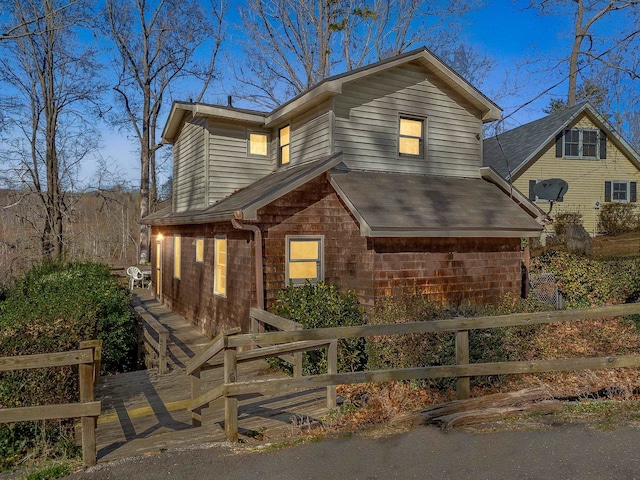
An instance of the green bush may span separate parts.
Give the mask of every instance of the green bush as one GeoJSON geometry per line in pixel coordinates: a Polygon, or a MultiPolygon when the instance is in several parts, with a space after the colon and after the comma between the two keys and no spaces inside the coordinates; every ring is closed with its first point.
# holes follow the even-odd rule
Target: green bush
{"type": "MultiPolygon", "coordinates": [[[[383,336],[370,338],[367,343],[368,369],[377,370],[382,369],[411,368],[425,366],[454,365],[456,361],[455,344],[455,334],[451,332],[383,336]]],[[[502,304],[490,308],[470,307],[437,307],[422,294],[406,294],[389,298],[378,308],[370,321],[373,324],[387,324],[447,319],[460,316],[471,317],[482,315],[494,315],[532,311],[549,308],[538,303],[507,296],[502,304]]],[[[522,346],[535,330],[535,327],[471,330],[469,336],[469,354],[471,363],[497,362],[520,359],[522,346]]],[[[427,386],[443,389],[452,388],[455,384],[455,377],[423,381],[427,386]]],[[[474,377],[472,380],[474,385],[491,385],[500,380],[500,377],[474,377]]]]}
{"type": "Polygon", "coordinates": [[[598,223],[598,231],[602,234],[615,236],[637,230],[639,222],[635,207],[636,203],[620,203],[615,202],[611,203],[606,203],[601,206],[598,223]]]}
{"type": "MultiPolygon", "coordinates": [[[[305,329],[360,325],[364,323],[364,312],[358,301],[356,293],[352,291],[341,292],[336,286],[321,283],[315,284],[307,283],[302,286],[290,286],[278,293],[274,313],[283,317],[302,324],[305,329]]],[[[338,372],[346,372],[362,370],[366,364],[365,339],[343,339],[338,342],[338,372]]],[[[326,349],[305,352],[303,356],[303,375],[309,375],[327,373],[327,356],[326,349]]]]}
{"type": "MultiPolygon", "coordinates": [[[[92,263],[73,263],[68,265],[46,264],[35,267],[5,292],[4,301],[0,302],[0,356],[12,356],[76,350],[82,340],[99,339],[103,340],[102,374],[129,370],[135,367],[137,343],[136,324],[130,308],[130,295],[127,289],[111,276],[107,265],[92,263]]],[[[78,388],[77,367],[53,367],[51,368],[5,372],[0,375],[0,406],[13,407],[78,402],[78,388]]],[[[55,446],[72,435],[71,421],[51,421],[34,423],[16,424],[0,429],[0,464],[8,468],[12,459],[29,450],[56,452],[55,446]]]]}

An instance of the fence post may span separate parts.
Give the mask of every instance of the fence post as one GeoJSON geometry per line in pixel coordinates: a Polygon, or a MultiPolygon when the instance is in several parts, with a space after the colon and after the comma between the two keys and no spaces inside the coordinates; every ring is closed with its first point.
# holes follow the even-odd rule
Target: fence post
{"type": "MultiPolygon", "coordinates": [[[[338,373],[337,364],[337,352],[338,340],[334,340],[329,343],[328,349],[328,356],[327,360],[328,370],[327,374],[334,374],[338,373]]],[[[327,386],[327,408],[332,409],[336,408],[337,402],[336,385],[327,386]]]]}
{"type": "MultiPolygon", "coordinates": [[[[456,365],[469,365],[469,333],[468,329],[463,331],[457,331],[455,339],[456,349],[456,365]]],[[[457,399],[468,399],[470,396],[470,377],[457,377],[456,389],[457,399]]]]}
{"type": "MultiPolygon", "coordinates": [[[[225,433],[229,441],[234,442],[238,442],[238,400],[237,396],[229,396],[225,395],[225,433]]],[[[224,376],[223,380],[224,384],[237,382],[237,351],[236,347],[225,347],[223,352],[224,358],[224,376]]]]}
{"type": "MultiPolygon", "coordinates": [[[[191,380],[191,400],[195,399],[199,397],[201,393],[201,368],[198,368],[192,372],[190,376],[191,380]]],[[[202,424],[202,406],[192,410],[191,419],[192,417],[192,427],[200,427],[202,424]]]]}
{"type": "MultiPolygon", "coordinates": [[[[79,376],[80,402],[82,403],[95,401],[94,386],[97,381],[96,362],[99,370],[99,363],[100,359],[96,359],[96,350],[100,349],[100,344],[96,344],[91,341],[79,344],[81,349],[88,348],[92,350],[92,363],[79,364],[79,376]]],[[[92,466],[96,464],[96,443],[95,432],[97,419],[94,417],[81,417],[82,431],[82,441],[83,461],[86,466],[92,466]]]]}
{"type": "MultiPolygon", "coordinates": [[[[293,368],[293,374],[294,378],[298,378],[302,376],[303,370],[303,352],[297,352],[293,354],[294,361],[293,368]]],[[[302,325],[298,325],[295,329],[297,331],[303,329],[302,325]]]]}

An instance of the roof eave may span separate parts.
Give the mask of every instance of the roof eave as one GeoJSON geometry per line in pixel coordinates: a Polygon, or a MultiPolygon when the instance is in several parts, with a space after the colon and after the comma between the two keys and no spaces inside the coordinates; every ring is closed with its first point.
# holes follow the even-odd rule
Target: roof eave
{"type": "Polygon", "coordinates": [[[544,217],[544,212],[536,205],[532,202],[515,187],[501,176],[491,167],[487,166],[483,167],[480,167],[480,174],[483,179],[495,185],[506,194],[510,196],[514,200],[526,211],[534,218],[538,219],[544,217]]]}
{"type": "Polygon", "coordinates": [[[525,238],[539,237],[542,231],[542,226],[538,229],[504,229],[450,228],[442,229],[426,228],[404,229],[368,227],[368,234],[362,236],[375,237],[413,237],[436,238],[450,237],[461,238],[475,238],[479,237],[500,238],[512,238],[527,237],[525,238]]]}

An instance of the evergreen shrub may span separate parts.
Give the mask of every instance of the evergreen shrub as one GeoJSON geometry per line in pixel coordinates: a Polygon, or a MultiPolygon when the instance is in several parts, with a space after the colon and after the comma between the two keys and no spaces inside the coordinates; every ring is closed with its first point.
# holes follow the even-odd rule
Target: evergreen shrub
{"type": "MultiPolygon", "coordinates": [[[[314,284],[308,282],[300,287],[291,285],[279,292],[274,310],[275,314],[302,324],[304,329],[362,325],[365,321],[364,312],[358,301],[356,293],[352,291],[342,291],[336,286],[322,283],[314,284]]],[[[365,339],[341,339],[338,343],[338,372],[358,371],[363,369],[366,364],[365,339]]],[[[303,375],[323,374],[327,372],[327,348],[303,353],[303,375]]],[[[278,361],[272,362],[282,366],[278,361]]]]}
{"type": "MultiPolygon", "coordinates": [[[[131,370],[135,367],[137,343],[136,323],[130,307],[130,295],[126,287],[110,276],[108,265],[92,263],[77,263],[65,264],[49,263],[35,267],[5,292],[4,298],[0,303],[0,357],[76,350],[82,340],[99,339],[103,340],[102,374],[131,370]]],[[[0,376],[0,408],[79,402],[77,367],[53,367],[51,368],[4,372],[0,376]]],[[[68,421],[16,423],[0,427],[0,466],[8,467],[17,458],[29,451],[50,452],[69,451],[61,447],[70,442],[72,424],[68,421]]]]}

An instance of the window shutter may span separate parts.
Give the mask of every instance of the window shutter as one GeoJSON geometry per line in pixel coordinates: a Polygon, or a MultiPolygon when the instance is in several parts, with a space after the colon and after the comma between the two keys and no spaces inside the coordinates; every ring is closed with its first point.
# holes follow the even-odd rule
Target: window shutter
{"type": "Polygon", "coordinates": [[[563,144],[562,140],[563,134],[561,131],[556,137],[556,151],[555,156],[559,158],[563,156],[562,154],[563,152],[563,144]]]}
{"type": "Polygon", "coordinates": [[[610,181],[605,181],[605,202],[611,202],[612,196],[612,182],[610,181]]]}
{"type": "Polygon", "coordinates": [[[606,139],[606,135],[604,131],[600,130],[600,148],[599,146],[600,154],[600,159],[605,159],[607,158],[606,145],[607,144],[606,139]]]}
{"type": "Polygon", "coordinates": [[[630,182],[630,202],[637,202],[637,182],[630,182]]]}
{"type": "Polygon", "coordinates": [[[533,202],[536,198],[536,196],[533,189],[537,182],[535,181],[537,180],[529,180],[529,194],[528,199],[533,202]]]}

